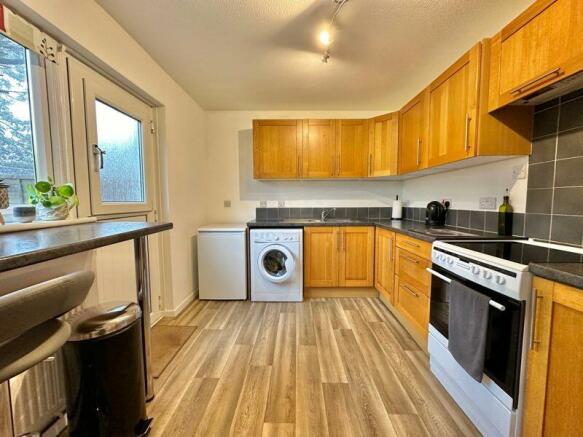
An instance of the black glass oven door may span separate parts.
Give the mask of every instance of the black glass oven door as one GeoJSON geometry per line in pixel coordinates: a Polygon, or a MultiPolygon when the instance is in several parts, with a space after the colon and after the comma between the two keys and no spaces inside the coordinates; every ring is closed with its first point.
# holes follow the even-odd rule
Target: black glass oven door
{"type": "MultiPolygon", "coordinates": [[[[518,387],[520,372],[522,341],[525,307],[525,303],[507,297],[453,274],[434,264],[432,269],[440,274],[463,283],[477,292],[488,295],[491,299],[505,307],[504,311],[491,307],[489,312],[487,342],[484,373],[513,398],[514,405],[516,408],[518,397],[518,387]]],[[[448,338],[449,298],[448,282],[436,276],[432,276],[431,289],[430,322],[444,337],[448,338]]]]}

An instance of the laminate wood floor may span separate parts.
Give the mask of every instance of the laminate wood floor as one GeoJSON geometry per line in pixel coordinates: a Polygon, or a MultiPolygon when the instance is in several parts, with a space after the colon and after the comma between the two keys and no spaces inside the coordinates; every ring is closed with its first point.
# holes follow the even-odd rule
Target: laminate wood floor
{"type": "Polygon", "coordinates": [[[343,298],[339,299],[313,299],[300,303],[276,303],[196,301],[176,318],[160,320],[161,324],[197,327],[188,341],[156,381],[156,396],[148,406],[148,412],[153,419],[153,436],[471,436],[479,433],[430,372],[427,358],[400,324],[377,298],[343,298]]]}

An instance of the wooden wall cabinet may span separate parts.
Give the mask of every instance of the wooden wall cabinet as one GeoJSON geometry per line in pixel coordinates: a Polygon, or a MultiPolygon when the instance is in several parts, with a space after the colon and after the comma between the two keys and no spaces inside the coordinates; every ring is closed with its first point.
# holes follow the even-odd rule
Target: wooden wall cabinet
{"type": "Polygon", "coordinates": [[[474,156],[477,128],[477,115],[479,96],[479,79],[481,60],[481,44],[477,44],[441,75],[429,85],[427,92],[428,106],[428,147],[428,166],[430,167],[467,158],[474,156]]]}
{"type": "Polygon", "coordinates": [[[491,71],[492,77],[492,86],[488,109],[492,111],[526,97],[560,80],[583,70],[583,3],[579,0],[538,0],[527,9],[493,38],[491,71]]]}
{"type": "Polygon", "coordinates": [[[427,94],[425,89],[404,106],[399,112],[399,141],[398,164],[398,173],[401,174],[419,170],[427,167],[427,148],[426,144],[427,124],[426,118],[427,114],[427,94]]]}
{"type": "Polygon", "coordinates": [[[307,227],[304,231],[304,285],[309,288],[334,287],[372,287],[374,270],[374,227],[307,227]]]}
{"type": "Polygon", "coordinates": [[[368,121],[363,119],[342,119],[336,121],[336,156],[337,164],[335,176],[339,178],[365,178],[368,174],[368,141],[369,137],[368,126],[368,121]]]}
{"type": "Polygon", "coordinates": [[[333,178],[336,174],[337,165],[336,160],[336,120],[303,120],[303,135],[302,156],[301,177],[307,179],[313,178],[318,179],[333,178]]]}
{"type": "Polygon", "coordinates": [[[369,177],[392,176],[398,174],[398,111],[373,118],[369,122],[369,129],[370,133],[369,144],[369,177]]]}
{"type": "Polygon", "coordinates": [[[389,303],[394,304],[394,284],[395,262],[395,232],[377,227],[375,235],[375,288],[389,303]]]}
{"type": "Polygon", "coordinates": [[[556,283],[540,278],[534,278],[533,285],[534,312],[528,359],[528,370],[526,386],[525,412],[523,426],[523,436],[558,436],[579,435],[583,426],[583,341],[583,291],[562,284],[556,283]]]}
{"type": "Polygon", "coordinates": [[[254,179],[296,179],[300,177],[300,170],[302,146],[302,120],[253,120],[253,149],[254,179]]]}

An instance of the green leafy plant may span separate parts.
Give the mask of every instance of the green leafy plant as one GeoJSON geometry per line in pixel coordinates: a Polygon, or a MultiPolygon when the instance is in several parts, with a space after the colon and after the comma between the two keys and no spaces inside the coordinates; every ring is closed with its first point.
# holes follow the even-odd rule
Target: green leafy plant
{"type": "Polygon", "coordinates": [[[68,183],[58,186],[55,185],[53,180],[49,177],[46,181],[41,180],[34,184],[30,184],[26,187],[28,196],[28,200],[30,204],[35,205],[39,204],[47,208],[57,209],[66,205],[69,210],[80,203],[75,191],[73,184],[68,183]]]}

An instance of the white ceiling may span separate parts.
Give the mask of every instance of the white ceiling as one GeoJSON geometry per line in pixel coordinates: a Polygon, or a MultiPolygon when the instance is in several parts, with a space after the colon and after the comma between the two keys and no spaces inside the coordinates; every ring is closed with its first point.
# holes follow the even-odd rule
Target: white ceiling
{"type": "Polygon", "coordinates": [[[322,49],[317,40],[317,31],[330,17],[334,8],[334,0],[95,0],[115,18],[200,105],[209,110],[312,110],[316,109],[389,111],[396,109],[480,39],[492,35],[530,4],[533,0],[349,0],[338,18],[330,63],[321,63],[322,49]]]}

